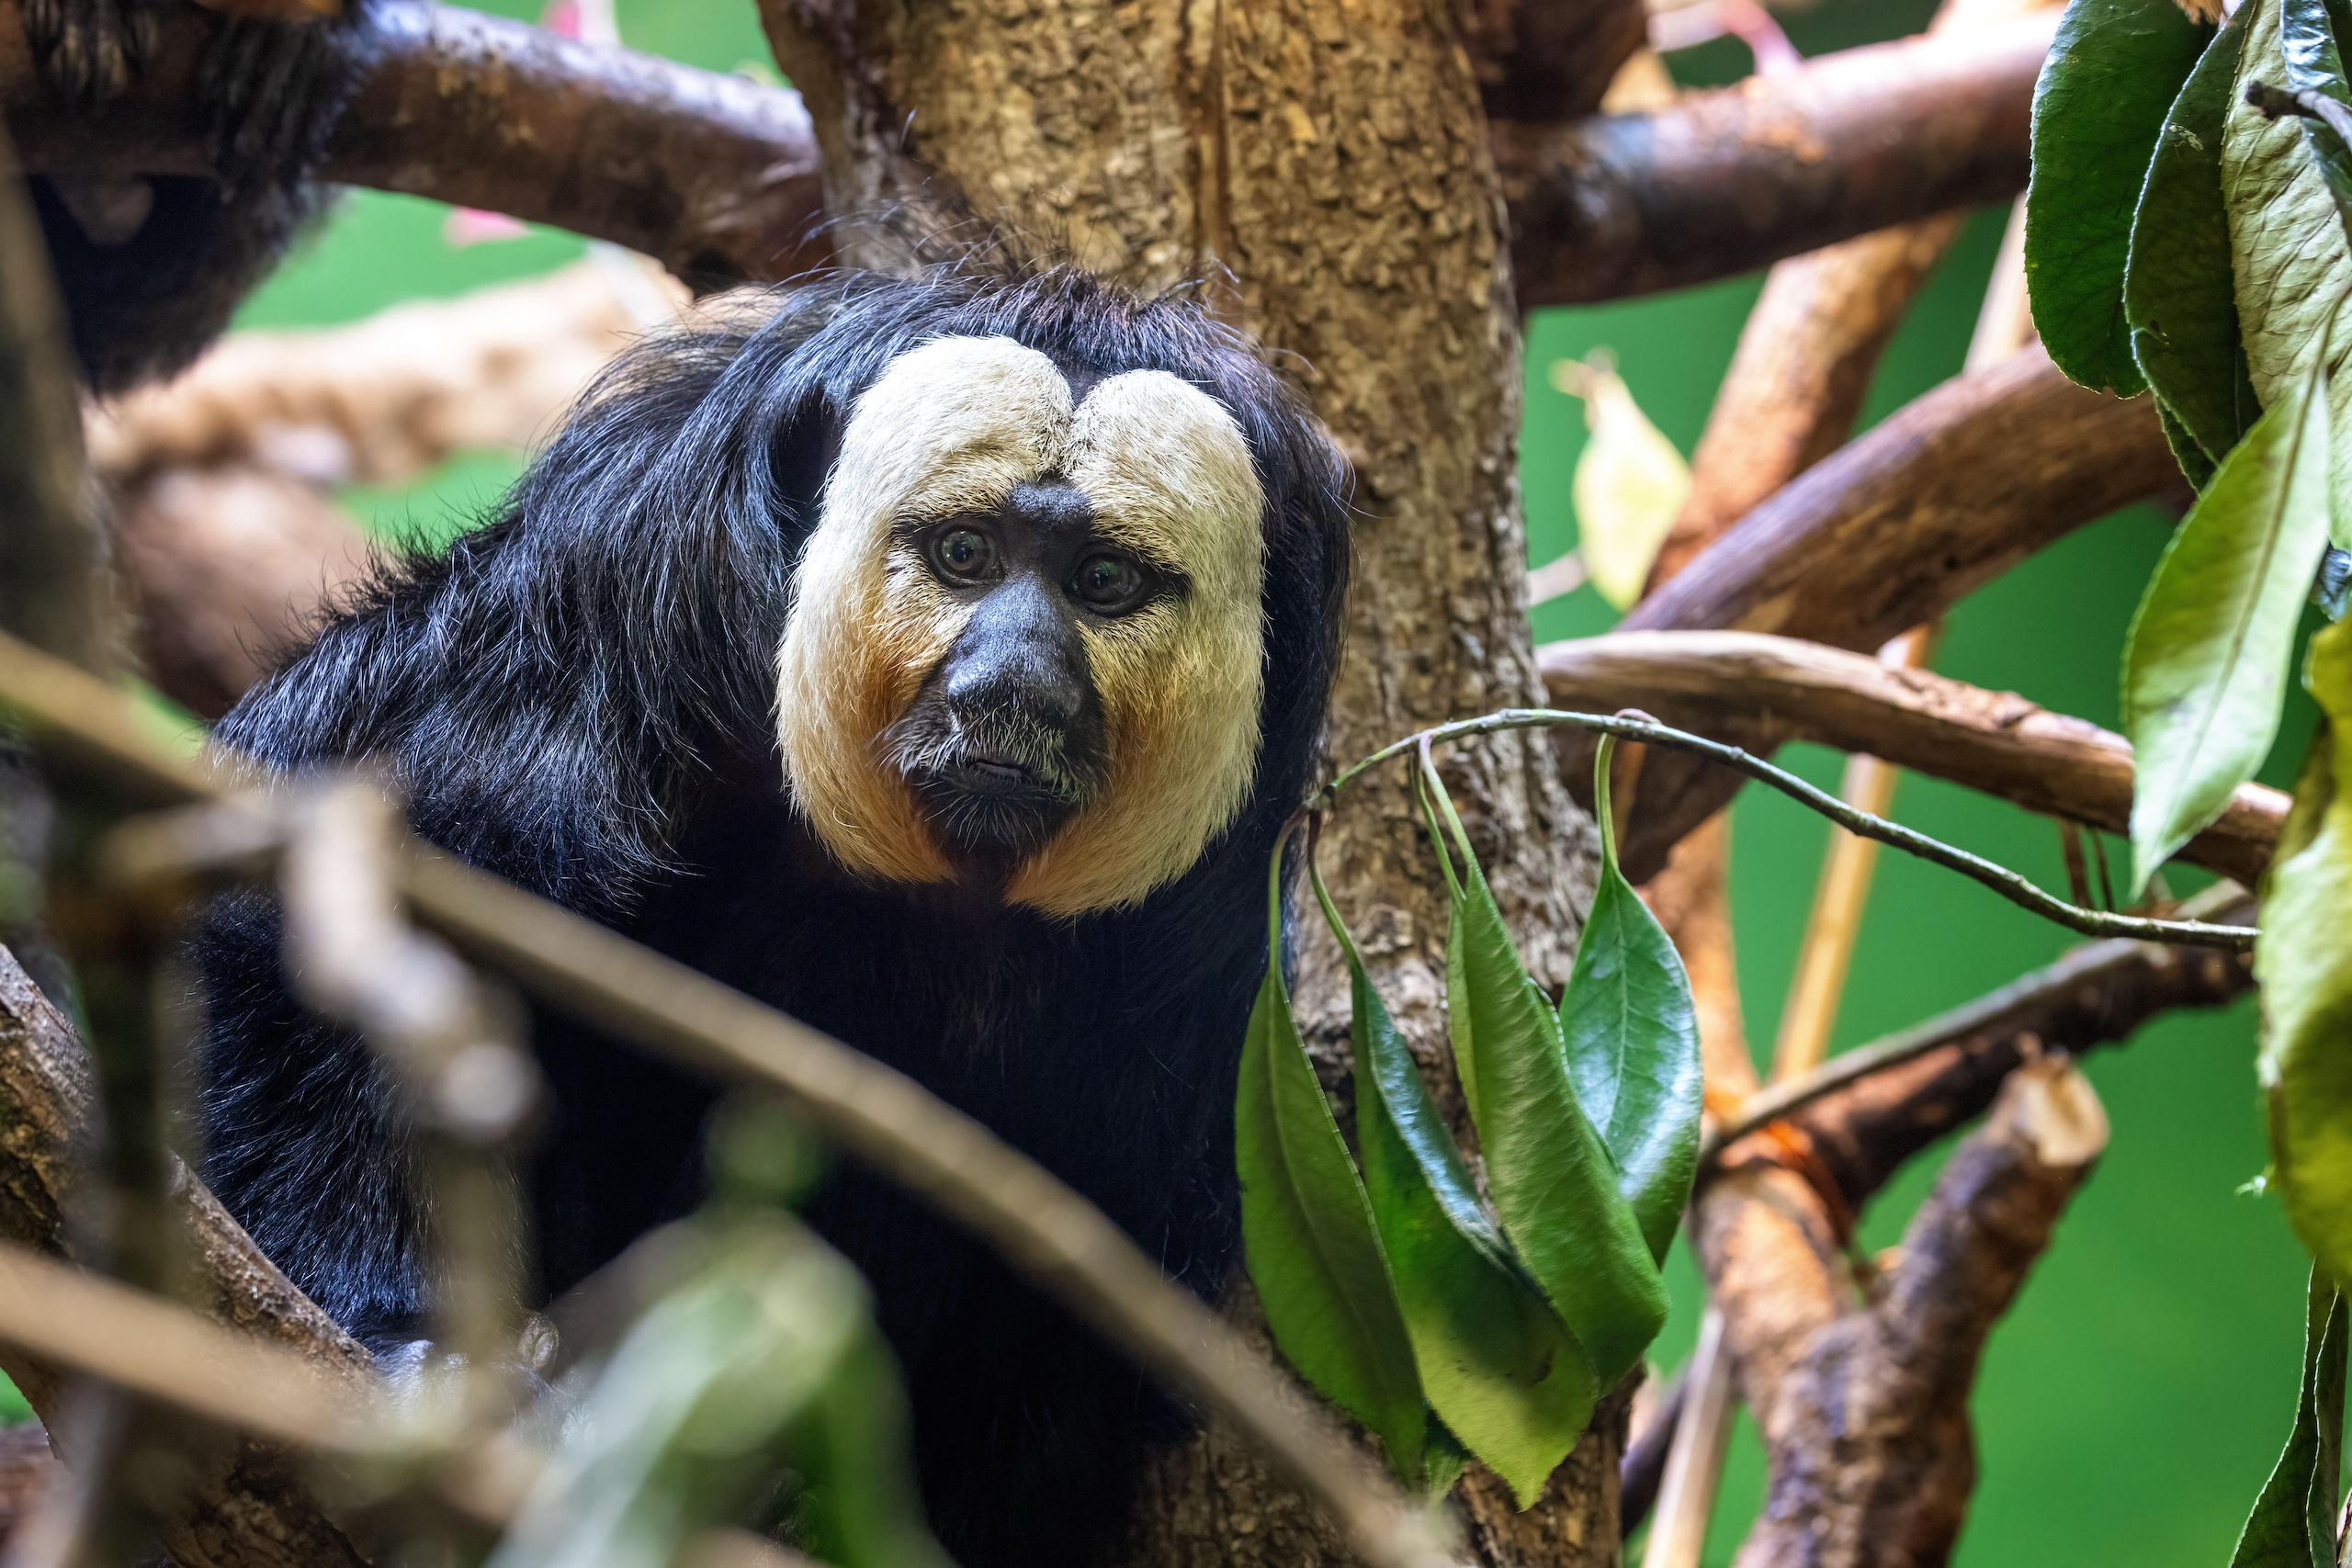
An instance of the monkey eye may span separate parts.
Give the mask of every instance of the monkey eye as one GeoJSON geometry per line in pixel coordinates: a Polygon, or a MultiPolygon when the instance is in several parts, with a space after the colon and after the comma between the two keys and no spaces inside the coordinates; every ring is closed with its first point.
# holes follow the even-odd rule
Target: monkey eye
{"type": "Polygon", "coordinates": [[[935,571],[944,581],[956,585],[974,585],[992,581],[997,574],[997,548],[994,539],[984,530],[966,524],[942,529],[933,536],[927,554],[935,571]]]}
{"type": "Polygon", "coordinates": [[[1070,581],[1070,592],[1086,608],[1098,615],[1117,615],[1136,608],[1148,594],[1152,579],[1132,557],[1100,550],[1080,559],[1070,581]]]}

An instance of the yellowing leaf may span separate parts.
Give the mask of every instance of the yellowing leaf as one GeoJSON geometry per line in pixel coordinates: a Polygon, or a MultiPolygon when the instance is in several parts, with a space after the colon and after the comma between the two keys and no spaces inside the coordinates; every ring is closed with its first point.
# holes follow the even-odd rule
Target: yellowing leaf
{"type": "Polygon", "coordinates": [[[1579,528],[1579,551],[1595,586],[1615,608],[1627,609],[1641,596],[1652,564],[1690,491],[1690,468],[1680,453],[1642,412],[1624,381],[1604,357],[1555,367],[1554,385],[1584,401],[1590,435],[1576,465],[1571,496],[1579,528]]]}
{"type": "Polygon", "coordinates": [[[2332,1278],[2352,1272],[2352,951],[2344,939],[2352,917],[2352,799],[2342,793],[2346,770],[2352,765],[2352,622],[2337,622],[2314,635],[2304,682],[2319,702],[2326,721],[2312,746],[2265,889],[2256,961],[2264,1015],[2259,1074],[2267,1107],[2275,1190],[2304,1246],[2332,1278]]]}

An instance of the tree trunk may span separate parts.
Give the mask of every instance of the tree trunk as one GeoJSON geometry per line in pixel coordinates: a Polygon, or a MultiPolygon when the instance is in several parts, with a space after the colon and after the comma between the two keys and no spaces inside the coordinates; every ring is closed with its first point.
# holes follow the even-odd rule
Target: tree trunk
{"type": "MultiPolygon", "coordinates": [[[[1348,640],[1326,745],[1340,761],[1442,719],[1542,700],[1524,607],[1525,551],[1515,470],[1521,362],[1500,194],[1458,7],[1432,0],[764,0],[780,62],[808,103],[824,158],[829,211],[854,220],[837,238],[845,260],[889,266],[904,254],[888,235],[857,231],[854,219],[959,190],[982,220],[1068,246],[1081,261],[1149,288],[1208,278],[1211,300],[1300,380],[1356,469],[1359,519],[1348,640]]],[[[1593,842],[1541,737],[1510,734],[1453,749],[1447,769],[1483,860],[1534,974],[1564,979],[1591,884],[1593,842]]],[[[1431,1066],[1442,1052],[1445,897],[1398,770],[1351,793],[1324,835],[1322,864],[1401,1025],[1431,1066]]],[[[1213,1432],[1170,1460],[1149,1486],[1135,1560],[1140,1568],[1317,1568],[1347,1559],[1231,1435],[1213,1432]]],[[[1618,1557],[1614,1469],[1622,1420],[1605,1420],[1563,1469],[1543,1506],[1520,1517],[1492,1478],[1475,1474],[1461,1493],[1464,1523],[1483,1563],[1612,1564],[1618,1557]]],[[[1335,955],[1319,937],[1301,943],[1300,1018],[1326,1066],[1342,1072],[1347,995],[1335,955]]],[[[1445,1103],[1463,1121],[1450,1074],[1438,1074],[1445,1103]]]]}

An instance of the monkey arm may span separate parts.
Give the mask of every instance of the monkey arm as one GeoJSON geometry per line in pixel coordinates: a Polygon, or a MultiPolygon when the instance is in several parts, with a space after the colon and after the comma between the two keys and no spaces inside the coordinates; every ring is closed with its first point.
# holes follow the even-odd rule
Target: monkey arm
{"type": "MultiPolygon", "coordinates": [[[[347,0],[339,17],[302,24],[236,18],[220,28],[206,51],[199,80],[216,177],[109,177],[76,173],[35,176],[30,183],[85,379],[96,391],[112,392],[183,368],[225,328],[237,305],[269,272],[325,199],[314,178],[324,156],[326,137],[349,94],[356,65],[336,35],[364,25],[374,0],[347,0]]],[[[147,66],[155,51],[164,0],[27,0],[26,39],[36,66],[58,96],[86,118],[102,117],[147,66]]]]}

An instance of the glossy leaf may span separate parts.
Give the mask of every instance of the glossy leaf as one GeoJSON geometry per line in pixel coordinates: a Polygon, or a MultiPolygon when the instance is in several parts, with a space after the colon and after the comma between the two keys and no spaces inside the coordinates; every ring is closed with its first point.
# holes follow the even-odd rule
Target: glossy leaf
{"type": "Polygon", "coordinates": [[[1602,857],[1595,896],[1558,1013],[1569,1069],[1578,1102],[1599,1132],[1618,1170],[1620,1190],[1631,1205],[1653,1257],[1662,1264],[1690,1195],[1699,1147],[1702,1077],[1695,1008],[1687,976],[1670,939],[1623,874],[1617,861],[1607,775],[1614,744],[1604,739],[1597,761],[1594,814],[1600,827],[1602,857]]]}
{"type": "Polygon", "coordinates": [[[2136,895],[2161,863],[2217,816],[2237,786],[2253,777],[2276,735],[2298,620],[2327,538],[2327,400],[2313,366],[2301,389],[2288,388],[2222,465],[2179,527],[2146,590],[2126,641],[2122,703],[2126,729],[2136,749],[2138,771],[2131,822],[2136,895]]]}
{"type": "Polygon", "coordinates": [[[2267,879],[2256,961],[2264,1017],[2259,1071],[2267,1111],[2273,1168],[2272,1181],[2301,1239],[2324,1269],[2339,1279],[2352,1269],[2352,952],[2344,940],[2352,924],[2352,802],[2342,791],[2352,772],[2352,622],[2336,622],[2313,637],[2304,678],[2324,714],[2267,879]]]}
{"type": "Polygon", "coordinates": [[[2308,1285],[2302,1377],[2295,1418],[2289,1438],[2247,1519],[2230,1562],[2230,1568],[2336,1568],[2334,1543],[2346,1392],[2346,1308],[2341,1292],[2317,1269],[2308,1285]]]}
{"type": "Polygon", "coordinates": [[[2133,355],[2122,299],[2132,219],[2167,110],[2204,47],[2205,32],[2169,0],[2070,0],[2036,85],[2032,124],[2032,166],[2027,198],[2025,265],[2035,323],[2053,360],[2073,380],[2131,396],[2144,385],[2133,355]]]}
{"type": "Polygon", "coordinates": [[[1464,863],[1453,905],[1449,968],[1449,1006],[1457,1051],[1465,1046],[1464,1077],[1501,1226],[1520,1259],[1586,1350],[1600,1386],[1609,1388],[1634,1364],[1663,1324],[1668,1303],[1656,1263],[1632,1209],[1619,1194],[1616,1170],[1601,1138],[1578,1105],[1561,1047],[1558,1021],[1531,984],[1489,887],[1432,769],[1422,777],[1446,823],[1434,847],[1444,856],[1449,838],[1464,863]]]}
{"type": "Polygon", "coordinates": [[[2201,489],[2220,458],[2233,449],[2260,412],[2245,367],[2233,281],[2229,222],[2222,187],[2222,133],[2234,90],[2250,7],[2243,7],[2209,44],[2166,114],[2135,212],[2124,285],[2124,305],[2135,359],[2156,396],[2170,444],[2190,479],[2201,489]],[[2193,438],[2196,451],[2187,449],[2181,436],[2193,438]]]}
{"type": "Polygon", "coordinates": [[[1521,1507],[1530,1506],[1587,1427],[1600,1390],[1580,1347],[1543,1297],[1513,1267],[1505,1240],[1484,1209],[1456,1145],[1320,881],[1314,888],[1351,973],[1357,1132],[1365,1184],[1426,1396],[1454,1438],[1509,1484],[1521,1507]]]}
{"type": "Polygon", "coordinates": [[[1241,1182],[1245,1258],[1278,1348],[1306,1381],[1378,1437],[1396,1474],[1411,1485],[1420,1482],[1426,1410],[1410,1344],[1366,1194],[1295,1027],[1281,967],[1278,848],[1269,916],[1273,950],[1245,1033],[1236,1111],[1237,1158],[1241,1182]]]}
{"type": "MultiPolygon", "coordinates": [[[[2337,209],[2298,117],[2270,119],[2244,100],[2243,89],[2252,82],[2278,86],[2285,71],[2280,4],[2266,0],[2245,6],[2246,31],[2236,94],[2228,110],[2222,142],[2222,189],[2231,233],[2233,284],[2248,373],[2266,410],[2301,381],[2315,358],[2325,359],[2332,449],[2352,454],[2352,390],[2343,375],[2352,333],[2333,330],[2339,305],[2352,291],[2352,254],[2337,209]]],[[[2352,461],[2335,464],[2331,480],[2332,536],[2338,545],[2352,544],[2352,461]]]]}

